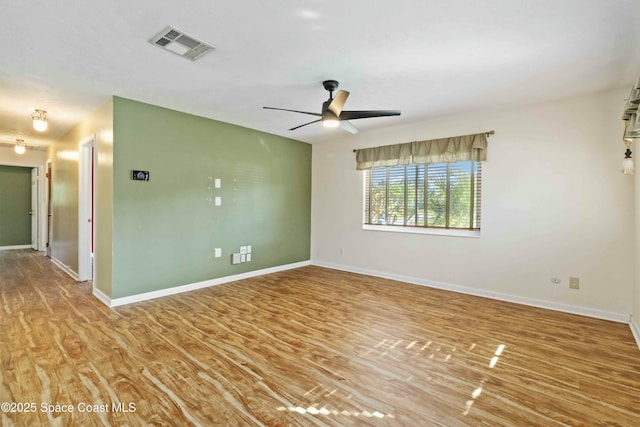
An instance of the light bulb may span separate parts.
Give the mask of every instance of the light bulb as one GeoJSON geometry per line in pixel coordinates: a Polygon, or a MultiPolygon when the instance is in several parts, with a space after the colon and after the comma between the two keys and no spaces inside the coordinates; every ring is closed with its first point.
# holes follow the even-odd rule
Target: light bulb
{"type": "Polygon", "coordinates": [[[48,120],[46,115],[47,111],[45,110],[36,109],[34,113],[32,114],[33,124],[34,129],[40,132],[44,132],[48,126],[48,120]]]}
{"type": "Polygon", "coordinates": [[[17,140],[15,147],[15,152],[18,154],[24,154],[26,149],[26,148],[25,144],[23,140],[17,140]]]}
{"type": "Polygon", "coordinates": [[[329,128],[334,128],[339,126],[340,125],[340,121],[338,119],[332,118],[325,118],[327,119],[323,119],[322,122],[323,126],[329,128]]]}
{"type": "Polygon", "coordinates": [[[634,163],[632,158],[628,157],[623,159],[622,166],[622,170],[623,174],[628,175],[633,175],[635,170],[634,169],[634,163]]]}
{"type": "Polygon", "coordinates": [[[48,126],[48,124],[46,120],[39,119],[35,119],[33,122],[34,129],[38,131],[42,132],[46,130],[48,126]]]}

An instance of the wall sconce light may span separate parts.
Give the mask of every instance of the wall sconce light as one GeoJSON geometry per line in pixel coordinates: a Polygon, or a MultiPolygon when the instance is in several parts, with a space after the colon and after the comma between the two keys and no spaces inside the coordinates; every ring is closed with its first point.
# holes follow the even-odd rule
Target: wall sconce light
{"type": "Polygon", "coordinates": [[[24,140],[20,139],[16,139],[15,152],[20,155],[25,153],[26,147],[24,140]]]}
{"type": "Polygon", "coordinates": [[[633,175],[635,170],[634,167],[634,163],[632,158],[631,157],[632,152],[630,149],[631,142],[629,141],[625,141],[626,149],[625,153],[625,157],[622,162],[622,173],[626,175],[633,175]]]}
{"type": "Polygon", "coordinates": [[[35,109],[35,111],[32,115],[34,129],[40,132],[43,132],[48,128],[47,110],[35,109]]]}
{"type": "Polygon", "coordinates": [[[633,175],[635,170],[630,147],[634,140],[640,138],[640,123],[638,115],[638,109],[640,102],[640,77],[639,77],[635,87],[633,88],[625,105],[625,110],[622,119],[626,121],[623,139],[626,147],[625,156],[622,162],[622,173],[626,175],[633,175]]]}

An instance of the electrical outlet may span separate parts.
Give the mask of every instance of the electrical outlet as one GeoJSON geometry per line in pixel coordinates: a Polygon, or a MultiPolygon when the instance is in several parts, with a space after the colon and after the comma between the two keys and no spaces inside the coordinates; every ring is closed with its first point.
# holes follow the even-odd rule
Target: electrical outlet
{"type": "Polygon", "coordinates": [[[250,245],[246,246],[247,252],[247,254],[253,253],[252,252],[252,247],[253,246],[250,245]]]}
{"type": "Polygon", "coordinates": [[[580,288],[579,283],[579,278],[575,277],[570,277],[569,280],[569,288],[572,289],[578,289],[580,288]]]}
{"type": "Polygon", "coordinates": [[[241,246],[240,249],[240,253],[242,254],[246,254],[247,252],[247,247],[245,246],[241,246]]]}

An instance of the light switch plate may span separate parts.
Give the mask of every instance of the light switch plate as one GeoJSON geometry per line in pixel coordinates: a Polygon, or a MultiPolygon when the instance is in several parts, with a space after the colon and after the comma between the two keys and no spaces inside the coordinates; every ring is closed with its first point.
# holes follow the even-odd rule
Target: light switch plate
{"type": "Polygon", "coordinates": [[[221,188],[221,179],[217,178],[214,180],[214,184],[215,188],[221,188]]]}
{"type": "Polygon", "coordinates": [[[252,249],[251,245],[247,245],[249,246],[246,246],[247,250],[247,252],[249,255],[252,251],[252,249]]]}
{"type": "Polygon", "coordinates": [[[214,254],[215,258],[220,258],[222,256],[221,253],[221,248],[215,248],[214,250],[214,254]]]}
{"type": "Polygon", "coordinates": [[[222,202],[221,198],[220,196],[216,196],[215,199],[215,206],[221,206],[222,202]]]}
{"type": "Polygon", "coordinates": [[[250,262],[251,260],[251,253],[247,253],[246,256],[246,262],[250,262]]]}

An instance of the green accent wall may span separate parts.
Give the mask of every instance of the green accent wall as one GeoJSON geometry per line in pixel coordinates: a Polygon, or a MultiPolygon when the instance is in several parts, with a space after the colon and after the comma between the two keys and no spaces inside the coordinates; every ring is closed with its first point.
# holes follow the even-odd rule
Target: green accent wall
{"type": "Polygon", "coordinates": [[[311,156],[311,145],[302,142],[114,96],[113,113],[113,223],[112,298],[119,298],[302,261],[310,260],[311,156]],[[252,262],[231,265],[231,254],[246,245],[252,245],[252,262]],[[131,170],[150,171],[150,181],[132,181],[131,170]],[[214,248],[222,248],[222,258],[214,258],[214,248]],[[215,197],[222,197],[222,206],[215,206],[215,197]],[[221,179],[221,188],[215,189],[215,179],[221,179]]]}
{"type": "Polygon", "coordinates": [[[0,166],[0,247],[7,246],[31,245],[31,217],[27,214],[31,209],[31,167],[0,166]]]}

